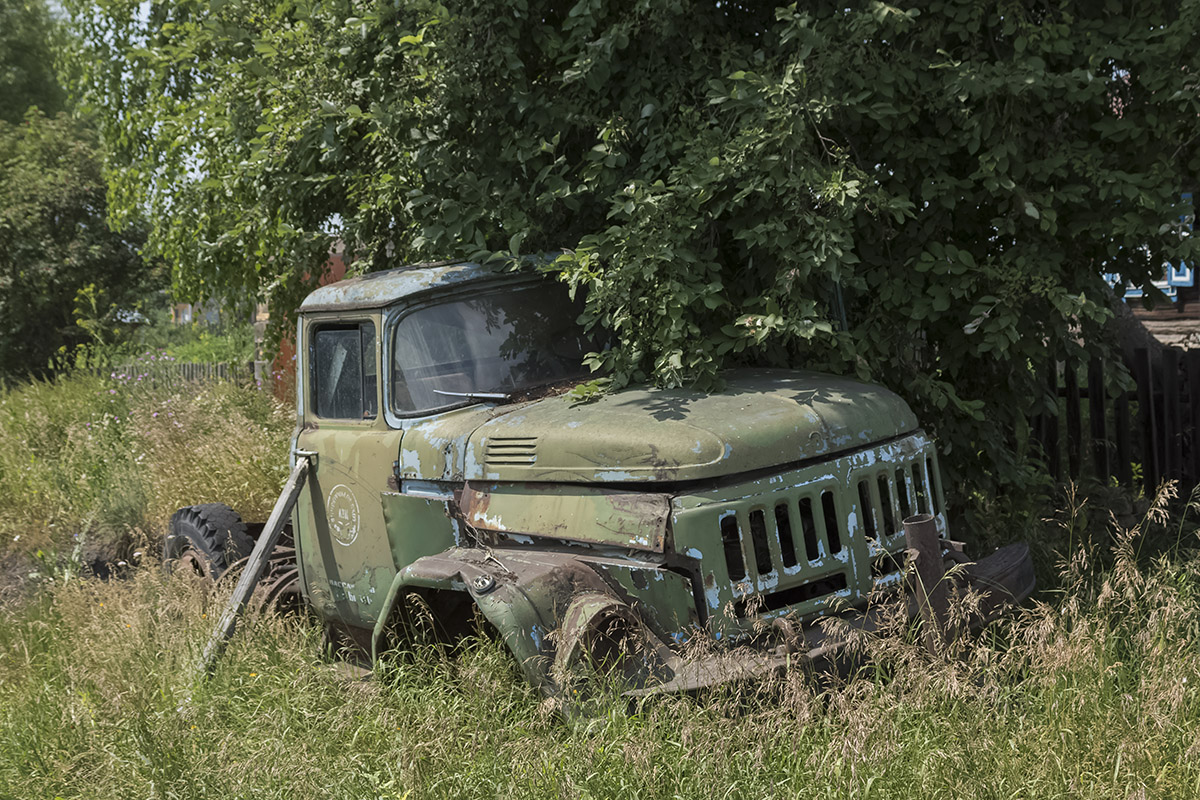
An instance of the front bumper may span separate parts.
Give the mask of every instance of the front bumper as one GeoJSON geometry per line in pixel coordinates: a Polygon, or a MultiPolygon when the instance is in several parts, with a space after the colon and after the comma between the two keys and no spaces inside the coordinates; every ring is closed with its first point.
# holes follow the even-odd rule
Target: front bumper
{"type": "MultiPolygon", "coordinates": [[[[858,635],[882,632],[896,616],[921,617],[918,593],[911,585],[914,571],[909,570],[903,584],[881,590],[892,601],[830,611],[815,618],[789,614],[760,619],[762,631],[737,640],[748,643],[732,646],[697,631],[687,641],[663,634],[641,602],[627,602],[612,586],[611,559],[582,559],[565,553],[457,548],[419,559],[399,574],[386,599],[390,607],[405,592],[422,588],[468,594],[520,663],[530,681],[552,697],[565,698],[576,690],[581,672],[596,669],[621,681],[632,697],[661,693],[692,691],[736,681],[758,680],[802,664],[820,670],[846,665],[847,645],[858,635]]],[[[953,597],[961,598],[962,621],[968,627],[979,627],[1028,597],[1034,588],[1034,573],[1027,545],[1011,545],[975,562],[966,562],[946,540],[933,538],[933,557],[952,566],[944,576],[953,597]]],[[[660,570],[656,573],[667,591],[672,573],[660,570]]],[[[374,639],[378,641],[383,630],[377,625],[374,639]]]]}

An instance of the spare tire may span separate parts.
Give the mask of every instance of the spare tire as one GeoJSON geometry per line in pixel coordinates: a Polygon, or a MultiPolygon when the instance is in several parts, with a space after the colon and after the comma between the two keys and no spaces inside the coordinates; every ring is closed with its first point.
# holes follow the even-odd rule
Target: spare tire
{"type": "Polygon", "coordinates": [[[167,570],[172,571],[186,562],[194,572],[215,580],[234,563],[250,555],[255,544],[237,512],[226,505],[218,503],[207,503],[179,509],[171,518],[169,530],[163,545],[163,559],[167,570]]]}

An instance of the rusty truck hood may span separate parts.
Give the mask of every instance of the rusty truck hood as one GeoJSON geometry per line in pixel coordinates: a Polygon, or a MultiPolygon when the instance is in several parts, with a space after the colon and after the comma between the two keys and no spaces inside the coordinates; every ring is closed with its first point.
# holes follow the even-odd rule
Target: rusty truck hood
{"type": "Polygon", "coordinates": [[[439,478],[443,480],[608,483],[679,481],[713,478],[829,456],[916,430],[917,420],[903,400],[887,389],[849,379],[810,371],[742,370],[727,373],[725,390],[710,394],[683,389],[631,388],[582,404],[563,394],[512,406],[463,409],[412,427],[401,441],[402,478],[439,478]]]}

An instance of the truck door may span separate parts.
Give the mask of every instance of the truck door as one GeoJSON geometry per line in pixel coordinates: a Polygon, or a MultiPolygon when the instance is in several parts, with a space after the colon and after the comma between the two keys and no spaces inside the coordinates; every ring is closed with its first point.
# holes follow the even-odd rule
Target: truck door
{"type": "Polygon", "coordinates": [[[296,507],[296,542],[306,596],[319,615],[355,626],[372,626],[396,571],[386,533],[381,498],[388,490],[403,431],[390,428],[380,410],[380,375],[379,315],[365,313],[361,319],[314,319],[303,322],[301,334],[300,380],[302,425],[296,439],[296,450],[316,454],[315,463],[296,507]]]}

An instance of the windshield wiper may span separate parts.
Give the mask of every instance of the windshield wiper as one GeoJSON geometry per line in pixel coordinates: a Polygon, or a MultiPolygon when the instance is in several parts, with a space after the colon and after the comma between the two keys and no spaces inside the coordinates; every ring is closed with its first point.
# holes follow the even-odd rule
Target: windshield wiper
{"type": "Polygon", "coordinates": [[[511,400],[511,395],[503,393],[479,392],[458,392],[433,389],[432,391],[440,395],[470,399],[485,400],[493,400],[503,402],[507,402],[511,400]]]}

